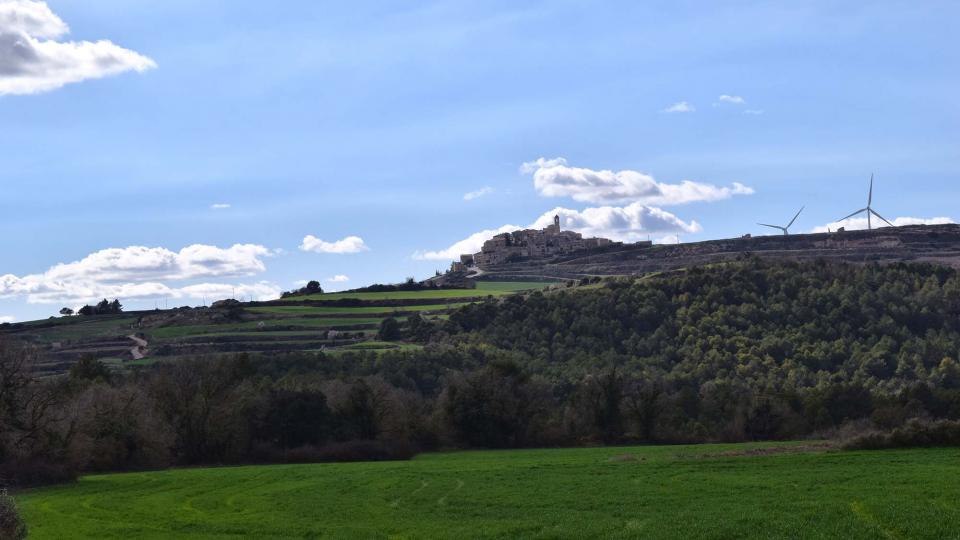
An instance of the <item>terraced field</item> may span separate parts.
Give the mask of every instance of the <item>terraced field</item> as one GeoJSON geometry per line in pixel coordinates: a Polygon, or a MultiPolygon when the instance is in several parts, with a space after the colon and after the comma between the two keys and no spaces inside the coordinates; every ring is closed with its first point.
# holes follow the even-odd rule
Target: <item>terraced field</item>
{"type": "Polygon", "coordinates": [[[939,449],[856,452],[830,451],[810,443],[762,444],[466,452],[424,455],[407,462],[262,466],[86,476],[77,484],[31,491],[17,496],[34,539],[75,538],[370,538],[444,539],[481,538],[513,539],[620,538],[716,539],[739,538],[956,538],[960,524],[960,449],[939,449]]]}
{"type": "Polygon", "coordinates": [[[115,369],[123,369],[185,356],[223,352],[354,351],[380,351],[410,348],[413,344],[372,341],[381,322],[389,316],[403,322],[408,315],[417,313],[429,319],[443,319],[452,310],[490,296],[500,296],[547,287],[549,282],[479,282],[476,289],[429,290],[412,292],[342,293],[290,297],[275,301],[242,304],[236,309],[198,309],[132,312],[118,316],[64,317],[13,325],[5,331],[35,344],[46,353],[42,372],[53,374],[64,371],[83,354],[90,354],[106,360],[115,369]],[[146,359],[134,361],[131,349],[135,346],[131,334],[147,341],[146,359]]]}

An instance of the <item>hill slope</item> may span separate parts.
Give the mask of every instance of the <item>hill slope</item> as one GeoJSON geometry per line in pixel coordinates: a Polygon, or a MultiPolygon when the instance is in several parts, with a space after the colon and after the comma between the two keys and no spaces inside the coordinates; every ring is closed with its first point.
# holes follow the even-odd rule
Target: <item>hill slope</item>
{"type": "Polygon", "coordinates": [[[782,235],[727,239],[672,245],[657,245],[650,247],[619,244],[596,250],[548,260],[530,260],[500,265],[485,269],[485,275],[508,279],[518,279],[534,277],[549,277],[557,279],[576,279],[586,276],[637,275],[731,261],[747,253],[769,259],[806,261],[818,259],[852,263],[931,262],[960,268],[960,225],[885,227],[871,231],[851,231],[836,233],[782,235]]]}

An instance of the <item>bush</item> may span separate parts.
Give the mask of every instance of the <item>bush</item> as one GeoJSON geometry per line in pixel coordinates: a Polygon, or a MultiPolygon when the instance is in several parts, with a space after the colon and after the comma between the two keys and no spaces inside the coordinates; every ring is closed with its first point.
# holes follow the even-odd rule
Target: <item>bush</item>
{"type": "Polygon", "coordinates": [[[904,426],[888,432],[872,432],[853,437],[842,445],[845,450],[870,450],[900,448],[933,447],[941,447],[960,446],[960,421],[944,420],[929,422],[913,419],[904,426]]]}
{"type": "Polygon", "coordinates": [[[14,486],[19,488],[71,482],[76,480],[77,472],[73,466],[61,463],[56,463],[46,459],[38,458],[31,459],[13,459],[0,463],[0,477],[10,486],[14,486]]]}
{"type": "Polygon", "coordinates": [[[400,339],[400,326],[397,320],[392,317],[387,317],[381,323],[378,332],[378,339],[382,341],[394,341],[400,339]]]}
{"type": "Polygon", "coordinates": [[[0,539],[5,540],[20,540],[26,538],[27,534],[27,529],[25,524],[18,513],[16,505],[12,497],[7,494],[5,490],[0,493],[0,539]]]}

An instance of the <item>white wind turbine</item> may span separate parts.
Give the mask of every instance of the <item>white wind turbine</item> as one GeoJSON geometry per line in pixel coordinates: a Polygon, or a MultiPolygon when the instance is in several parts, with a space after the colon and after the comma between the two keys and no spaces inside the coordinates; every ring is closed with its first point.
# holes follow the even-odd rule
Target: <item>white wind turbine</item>
{"type": "Polygon", "coordinates": [[[871,216],[876,216],[892,227],[894,226],[891,222],[872,209],[871,204],[872,204],[873,174],[871,174],[869,194],[868,197],[868,203],[866,207],[855,212],[839,220],[841,222],[862,213],[866,213],[868,224],[868,230],[872,230],[872,225],[871,216]]]}
{"type": "Polygon", "coordinates": [[[786,226],[770,225],[771,224],[758,223],[758,225],[781,230],[785,236],[789,235],[789,229],[794,223],[805,207],[801,207],[801,208],[793,218],[786,226]]]}

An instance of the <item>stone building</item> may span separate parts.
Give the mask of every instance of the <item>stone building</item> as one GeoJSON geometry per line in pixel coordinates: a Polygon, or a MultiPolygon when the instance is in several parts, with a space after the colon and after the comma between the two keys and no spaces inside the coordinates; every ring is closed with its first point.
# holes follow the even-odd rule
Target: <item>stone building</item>
{"type": "Polygon", "coordinates": [[[484,242],[480,252],[470,255],[461,255],[461,262],[468,267],[471,263],[478,267],[487,267],[524,258],[534,258],[566,254],[607,245],[611,243],[610,239],[600,238],[583,238],[581,234],[573,231],[562,231],[560,225],[560,217],[555,215],[553,224],[541,230],[529,229],[499,234],[484,242]]]}

